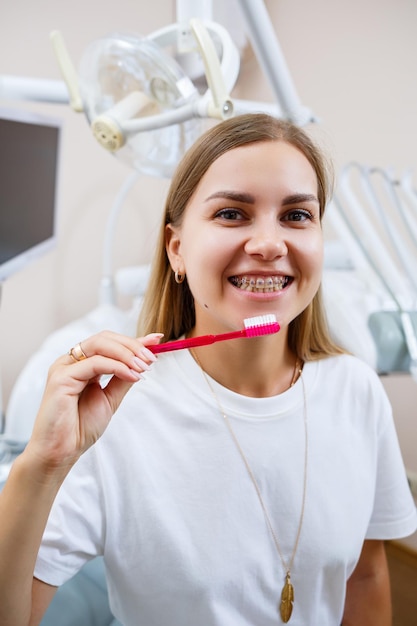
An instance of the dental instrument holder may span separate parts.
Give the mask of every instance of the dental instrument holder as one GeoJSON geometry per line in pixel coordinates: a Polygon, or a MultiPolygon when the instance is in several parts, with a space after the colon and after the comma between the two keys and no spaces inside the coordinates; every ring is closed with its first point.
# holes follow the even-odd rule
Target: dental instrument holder
{"type": "MultiPolygon", "coordinates": [[[[375,342],[377,350],[377,370],[379,374],[387,374],[393,372],[410,372],[414,380],[417,382],[417,344],[414,342],[406,344],[404,333],[408,323],[413,327],[409,330],[414,331],[414,337],[417,336],[417,311],[406,312],[394,311],[378,311],[370,315],[368,319],[368,325],[375,342]],[[410,347],[415,349],[410,351],[410,347]]],[[[412,331],[409,336],[413,336],[412,331]]]]}
{"type": "MultiPolygon", "coordinates": [[[[385,217],[370,183],[369,169],[354,162],[344,167],[340,179],[340,190],[344,197],[344,203],[336,193],[333,202],[363,257],[379,279],[386,293],[391,299],[396,310],[387,309],[374,312],[369,316],[368,326],[375,343],[377,352],[377,361],[376,368],[379,373],[386,373],[400,371],[408,371],[417,383],[417,313],[415,309],[414,276],[409,286],[405,278],[409,269],[403,253],[399,249],[399,239],[388,234],[402,271],[398,270],[384,242],[374,229],[350,183],[348,174],[352,167],[357,170],[365,180],[365,188],[367,196],[380,218],[385,230],[394,228],[385,217]],[[362,232],[366,232],[367,239],[366,246],[361,236],[362,232]],[[361,223],[361,231],[358,230],[357,223],[361,223]],[[350,207],[348,211],[345,206],[346,201],[350,207]]],[[[396,201],[393,206],[398,210],[396,201]]],[[[409,263],[414,262],[411,256],[409,263]]],[[[390,200],[394,198],[391,193],[390,200]]]]}

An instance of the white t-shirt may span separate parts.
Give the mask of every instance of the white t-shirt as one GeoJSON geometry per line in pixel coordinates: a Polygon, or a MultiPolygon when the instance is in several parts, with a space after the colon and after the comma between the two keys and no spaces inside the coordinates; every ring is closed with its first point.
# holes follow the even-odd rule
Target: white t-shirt
{"type": "MultiPolygon", "coordinates": [[[[275,626],[280,623],[278,609],[285,573],[251,480],[204,377],[187,350],[161,355],[145,378],[131,389],[102,438],[83,456],[67,477],[53,508],[38,559],[35,576],[53,585],[60,585],[77,572],[86,560],[104,554],[112,612],[125,626],[183,626],[190,623],[200,626],[275,626]]],[[[358,359],[345,355],[305,364],[303,375],[307,400],[308,432],[307,488],[303,523],[291,573],[295,596],[291,626],[305,625],[336,626],[342,622],[346,581],[355,567],[364,539],[391,539],[411,534],[416,529],[416,510],[408,486],[388,401],[376,373],[358,359]]],[[[253,470],[271,519],[284,561],[290,561],[301,512],[304,469],[303,385],[301,380],[280,396],[259,399],[241,396],[211,381],[253,470]]]]}

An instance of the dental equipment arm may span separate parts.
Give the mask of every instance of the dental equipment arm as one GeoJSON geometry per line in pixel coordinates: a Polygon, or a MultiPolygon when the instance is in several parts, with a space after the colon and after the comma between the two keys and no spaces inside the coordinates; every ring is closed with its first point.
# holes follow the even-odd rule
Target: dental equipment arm
{"type": "Polygon", "coordinates": [[[69,100],[68,89],[63,81],[56,80],[40,79],[7,75],[0,75],[0,100],[4,99],[54,103],[61,104],[68,104],[69,100]]]}
{"type": "Polygon", "coordinates": [[[309,109],[301,105],[296,89],[267,11],[263,0],[239,0],[240,7],[244,16],[250,40],[258,60],[270,84],[284,117],[300,125],[316,120],[309,109]]]}
{"type": "MultiPolygon", "coordinates": [[[[333,200],[334,204],[338,209],[346,224],[364,256],[390,296],[397,310],[404,340],[410,359],[409,370],[412,377],[417,383],[417,342],[416,333],[411,315],[407,308],[411,306],[411,301],[407,294],[410,290],[410,285],[406,282],[391,260],[389,252],[370,221],[367,217],[364,209],[352,189],[348,175],[353,166],[358,168],[362,176],[364,172],[362,167],[354,163],[344,168],[340,180],[340,188],[349,204],[349,211],[345,210],[344,205],[337,193],[333,200]],[[356,224],[361,223],[361,231],[366,233],[366,246],[360,233],[354,223],[356,218],[356,224]]],[[[369,194],[369,179],[366,183],[369,194]]]]}

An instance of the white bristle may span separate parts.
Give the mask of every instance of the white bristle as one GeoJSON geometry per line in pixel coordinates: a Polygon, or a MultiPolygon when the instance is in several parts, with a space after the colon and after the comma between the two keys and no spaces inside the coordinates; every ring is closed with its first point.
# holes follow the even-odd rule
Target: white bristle
{"type": "Polygon", "coordinates": [[[279,331],[279,325],[274,314],[270,314],[268,315],[258,316],[250,318],[246,318],[244,321],[245,330],[247,331],[247,337],[251,337],[264,335],[274,333],[279,331]]]}
{"type": "Polygon", "coordinates": [[[244,325],[246,329],[269,324],[273,324],[277,322],[276,316],[272,314],[267,314],[269,315],[265,315],[248,318],[244,319],[244,325]]]}

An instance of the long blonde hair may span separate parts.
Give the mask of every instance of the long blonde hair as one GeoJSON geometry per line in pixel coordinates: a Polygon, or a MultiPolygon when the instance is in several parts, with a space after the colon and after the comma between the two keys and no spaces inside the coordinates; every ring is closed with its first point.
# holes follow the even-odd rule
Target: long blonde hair
{"type": "MultiPolygon", "coordinates": [[[[187,205],[200,181],[213,162],[227,151],[249,144],[268,141],[283,141],[299,149],[311,164],[317,176],[320,219],[322,219],[332,185],[332,177],[329,164],[307,133],[292,123],[263,114],[251,114],[237,116],[220,123],[201,136],[185,155],[174,174],[168,193],[148,288],[145,296],[138,323],[138,335],[144,335],[150,332],[163,332],[165,340],[175,339],[188,332],[195,326],[195,315],[194,300],[186,280],[181,284],[177,284],[166,253],[165,238],[166,225],[180,226],[187,205]]],[[[313,360],[344,352],[333,341],[329,333],[320,288],[307,308],[290,324],[288,338],[290,348],[303,360],[313,360]]]]}

